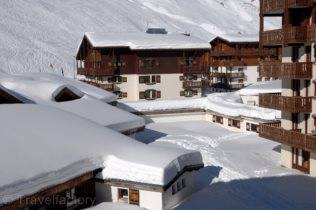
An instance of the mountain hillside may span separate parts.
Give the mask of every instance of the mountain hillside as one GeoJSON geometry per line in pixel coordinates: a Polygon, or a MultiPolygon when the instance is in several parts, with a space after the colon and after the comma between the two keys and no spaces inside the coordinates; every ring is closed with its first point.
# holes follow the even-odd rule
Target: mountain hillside
{"type": "Polygon", "coordinates": [[[208,41],[216,35],[227,34],[235,34],[258,33],[259,13],[259,0],[141,0],[26,0],[2,0],[0,4],[0,70],[13,73],[22,72],[53,71],[57,73],[63,68],[67,75],[72,75],[74,67],[74,56],[81,38],[86,31],[98,31],[121,32],[145,31],[148,26],[165,26],[169,32],[188,32],[208,41]]]}

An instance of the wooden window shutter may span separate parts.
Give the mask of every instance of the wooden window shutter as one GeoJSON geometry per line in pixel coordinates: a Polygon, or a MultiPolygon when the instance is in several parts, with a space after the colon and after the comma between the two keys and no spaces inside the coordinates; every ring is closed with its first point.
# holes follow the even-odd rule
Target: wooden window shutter
{"type": "Polygon", "coordinates": [[[237,128],[240,128],[240,121],[238,121],[237,124],[237,128]]]}
{"type": "Polygon", "coordinates": [[[156,77],[156,81],[157,83],[161,83],[161,76],[159,75],[157,76],[156,77]]]}
{"type": "Polygon", "coordinates": [[[127,98],[128,96],[127,92],[123,92],[122,95],[123,98],[127,98]]]}
{"type": "Polygon", "coordinates": [[[145,99],[145,92],[139,92],[139,99],[145,99]]]}
{"type": "Polygon", "coordinates": [[[157,98],[161,98],[161,91],[157,91],[157,98]]]}
{"type": "Polygon", "coordinates": [[[184,81],[184,76],[181,76],[179,77],[180,81],[184,81]]]}
{"type": "Polygon", "coordinates": [[[193,95],[198,95],[198,91],[196,90],[191,91],[193,92],[193,95]]]}
{"type": "Polygon", "coordinates": [[[246,130],[249,131],[250,131],[250,123],[247,123],[246,126],[246,130]]]}
{"type": "Polygon", "coordinates": [[[232,120],[230,118],[228,121],[228,126],[232,126],[232,120]]]}
{"type": "Polygon", "coordinates": [[[180,91],[180,96],[185,96],[185,91],[180,91]]]}
{"type": "Polygon", "coordinates": [[[215,124],[216,121],[216,117],[217,116],[213,115],[212,120],[215,124]]]}
{"type": "Polygon", "coordinates": [[[122,82],[127,82],[127,77],[122,77],[122,82]]]}

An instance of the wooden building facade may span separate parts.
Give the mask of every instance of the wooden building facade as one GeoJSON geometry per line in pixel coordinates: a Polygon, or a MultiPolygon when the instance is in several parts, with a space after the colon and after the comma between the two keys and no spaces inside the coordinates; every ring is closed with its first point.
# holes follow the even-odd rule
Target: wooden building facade
{"type": "Polygon", "coordinates": [[[282,48],[282,54],[281,59],[270,61],[265,61],[261,63],[260,74],[264,76],[277,77],[282,79],[282,95],[262,94],[260,97],[260,105],[263,107],[277,109],[282,111],[282,119],[281,123],[275,124],[265,124],[261,125],[260,132],[261,136],[278,142],[282,144],[281,155],[281,164],[286,167],[290,168],[294,168],[316,177],[316,129],[315,102],[314,97],[316,93],[315,78],[316,78],[315,57],[316,29],[316,9],[315,1],[311,0],[261,0],[261,15],[260,13],[261,24],[260,28],[261,46],[273,46],[282,48]],[[274,30],[265,30],[264,21],[266,17],[282,17],[282,28],[274,30]]]}
{"type": "MultiPolygon", "coordinates": [[[[204,84],[203,80],[208,78],[209,66],[209,48],[199,49],[181,49],[181,45],[176,49],[156,49],[149,49],[134,50],[127,46],[125,47],[116,46],[112,47],[96,47],[85,35],[77,55],[77,63],[78,75],[85,75],[85,81],[89,83],[115,93],[119,96],[119,99],[130,101],[164,99],[172,99],[197,96],[201,95],[204,84]]],[[[169,35],[164,35],[167,40],[169,35]]]]}
{"type": "Polygon", "coordinates": [[[243,88],[247,84],[254,83],[263,79],[258,76],[258,67],[260,58],[277,57],[277,52],[274,48],[266,47],[261,51],[259,49],[259,42],[250,39],[244,38],[244,40],[232,39],[228,40],[220,37],[217,37],[211,41],[212,47],[210,55],[211,75],[211,87],[218,88],[226,90],[237,90],[243,88]]]}

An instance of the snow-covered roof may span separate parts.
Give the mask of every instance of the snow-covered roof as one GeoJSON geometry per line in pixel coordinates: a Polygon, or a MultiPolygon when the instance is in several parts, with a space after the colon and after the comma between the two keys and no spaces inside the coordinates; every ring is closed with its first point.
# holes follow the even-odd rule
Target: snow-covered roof
{"type": "Polygon", "coordinates": [[[135,205],[124,204],[120,203],[102,203],[94,207],[92,207],[86,210],[147,210],[145,209],[135,205]]]}
{"type": "Polygon", "coordinates": [[[145,120],[142,118],[107,104],[95,98],[85,94],[76,88],[70,85],[65,85],[61,80],[40,80],[23,76],[8,76],[0,78],[0,84],[13,91],[22,95],[32,101],[38,104],[46,105],[61,109],[62,110],[67,111],[97,123],[103,126],[106,126],[120,132],[123,132],[140,128],[145,126],[145,120]],[[67,88],[77,95],[78,99],[69,101],[59,102],[55,102],[55,96],[65,88],[67,88]]]}
{"type": "Polygon", "coordinates": [[[211,40],[211,44],[214,40],[218,39],[221,39],[231,43],[254,43],[259,42],[259,35],[257,34],[225,34],[218,36],[211,40]]]}
{"type": "Polygon", "coordinates": [[[150,101],[132,102],[128,102],[120,103],[119,106],[126,110],[130,111],[145,112],[152,112],[157,111],[161,112],[165,110],[171,111],[172,110],[187,110],[198,109],[211,111],[216,112],[223,115],[234,117],[244,117],[257,119],[264,120],[271,120],[280,119],[281,115],[281,111],[270,109],[244,104],[241,102],[241,98],[239,92],[225,93],[213,93],[208,96],[209,97],[192,99],[174,100],[165,100],[152,102],[150,101]]]}
{"type": "Polygon", "coordinates": [[[240,95],[258,95],[262,93],[281,93],[282,91],[282,81],[280,80],[273,80],[271,81],[265,81],[256,83],[244,88],[240,90],[239,91],[240,95]]]}
{"type": "Polygon", "coordinates": [[[166,185],[186,166],[202,164],[202,158],[199,152],[149,146],[136,141],[128,137],[72,114],[51,107],[31,104],[17,104],[13,105],[1,105],[0,114],[1,139],[0,144],[0,166],[1,170],[0,177],[0,204],[16,200],[20,197],[30,195],[44,188],[62,183],[83,174],[104,167],[103,175],[107,178],[138,182],[147,184],[166,185]]]}
{"type": "Polygon", "coordinates": [[[137,33],[103,33],[89,32],[84,35],[92,45],[94,47],[99,47],[97,48],[106,47],[127,47],[133,50],[157,50],[162,49],[166,50],[189,49],[210,49],[210,44],[205,41],[193,36],[188,36],[181,34],[176,33],[166,34],[159,34],[137,33]]]}
{"type": "Polygon", "coordinates": [[[30,79],[35,80],[46,82],[50,82],[59,83],[66,85],[70,85],[89,95],[94,97],[100,100],[104,101],[108,103],[113,102],[117,100],[117,96],[114,94],[96,87],[90,85],[80,81],[70,78],[61,76],[56,74],[46,73],[25,73],[20,76],[27,77],[30,79]]]}

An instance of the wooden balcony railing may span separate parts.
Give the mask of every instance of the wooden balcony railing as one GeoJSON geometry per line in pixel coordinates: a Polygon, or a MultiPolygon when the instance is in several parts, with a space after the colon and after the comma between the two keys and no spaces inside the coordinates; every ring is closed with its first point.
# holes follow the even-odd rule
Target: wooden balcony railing
{"type": "Polygon", "coordinates": [[[280,127],[275,127],[274,125],[260,124],[259,129],[259,136],[265,138],[284,144],[294,147],[314,152],[316,151],[316,136],[305,134],[299,132],[288,130],[286,130],[280,127]]]}
{"type": "Polygon", "coordinates": [[[271,77],[287,79],[311,79],[312,75],[313,63],[309,62],[286,63],[281,63],[281,61],[264,61],[259,63],[259,73],[260,77],[271,77]]]}
{"type": "Polygon", "coordinates": [[[111,92],[116,91],[115,85],[113,84],[103,84],[91,81],[83,80],[81,80],[81,81],[93,86],[100,88],[104,90],[109,91],[111,92]]]}
{"type": "Polygon", "coordinates": [[[283,44],[284,40],[284,34],[282,29],[278,29],[276,30],[271,30],[262,32],[261,41],[261,43],[265,46],[278,46],[283,44]]]}
{"type": "Polygon", "coordinates": [[[259,106],[272,109],[281,110],[286,112],[297,113],[301,112],[306,113],[311,113],[312,111],[312,98],[310,97],[290,97],[273,94],[260,94],[259,97],[259,106]]]}
{"type": "Polygon", "coordinates": [[[314,0],[287,0],[287,6],[290,8],[294,8],[309,7],[313,5],[314,0]]]}
{"type": "Polygon", "coordinates": [[[203,86],[203,82],[201,81],[184,81],[183,84],[183,88],[185,89],[198,88],[202,88],[203,86]]]}
{"type": "Polygon", "coordinates": [[[285,0],[263,0],[263,2],[262,7],[263,5],[262,12],[265,14],[278,14],[283,13],[285,5],[285,0]]]}
{"type": "Polygon", "coordinates": [[[222,72],[213,72],[209,75],[212,77],[223,78],[244,78],[245,76],[246,75],[242,72],[234,73],[230,72],[224,73],[226,72],[220,73],[222,72]]]}
{"type": "Polygon", "coordinates": [[[243,61],[235,59],[231,59],[229,60],[214,60],[210,62],[210,66],[213,67],[217,67],[224,66],[228,67],[229,66],[243,66],[246,64],[243,61]]]}

